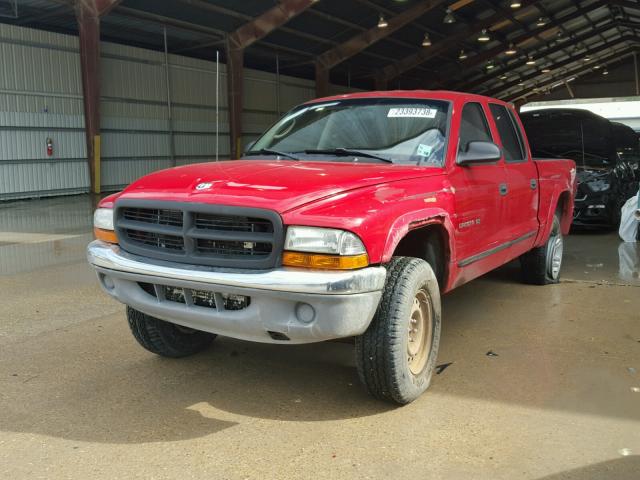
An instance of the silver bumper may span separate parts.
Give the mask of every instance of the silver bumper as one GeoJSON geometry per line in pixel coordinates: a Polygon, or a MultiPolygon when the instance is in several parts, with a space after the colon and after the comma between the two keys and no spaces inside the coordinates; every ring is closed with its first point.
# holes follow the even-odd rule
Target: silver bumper
{"type": "Polygon", "coordinates": [[[386,276],[384,267],[370,267],[353,271],[330,272],[281,268],[265,271],[246,271],[170,263],[132,255],[122,251],[116,246],[95,240],[88,246],[87,259],[97,270],[101,285],[107,293],[123,303],[150,315],[180,325],[241,339],[273,343],[308,343],[358,335],[366,330],[377,308],[386,276]],[[228,295],[239,295],[250,297],[250,305],[240,310],[225,310],[218,301],[214,308],[170,301],[157,294],[153,296],[142,288],[139,283],[211,292],[219,299],[228,295]]]}

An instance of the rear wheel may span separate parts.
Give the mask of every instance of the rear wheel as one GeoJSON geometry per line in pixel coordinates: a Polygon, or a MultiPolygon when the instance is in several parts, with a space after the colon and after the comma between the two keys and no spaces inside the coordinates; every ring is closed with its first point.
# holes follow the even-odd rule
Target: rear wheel
{"type": "Polygon", "coordinates": [[[422,259],[408,257],[394,257],[389,265],[386,285],[379,307],[367,331],[356,339],[356,357],[359,376],[369,392],[375,397],[400,404],[407,404],[414,400],[428,388],[436,361],[441,329],[440,297],[437,279],[430,265],[422,259]]]}
{"type": "Polygon", "coordinates": [[[215,334],[187,328],[157,319],[127,306],[127,315],[129,326],[134,337],[142,347],[156,354],[167,357],[179,358],[197,353],[207,348],[215,338],[215,334]]]}
{"type": "Polygon", "coordinates": [[[545,245],[534,248],[520,257],[522,272],[525,283],[540,285],[558,283],[559,281],[562,264],[564,242],[558,212],[553,217],[553,222],[549,238],[545,245]]]}

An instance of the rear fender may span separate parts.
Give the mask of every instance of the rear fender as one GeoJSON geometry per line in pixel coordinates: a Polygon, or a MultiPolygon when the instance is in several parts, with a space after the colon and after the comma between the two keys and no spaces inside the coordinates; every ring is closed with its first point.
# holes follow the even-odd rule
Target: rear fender
{"type": "Polygon", "coordinates": [[[549,237],[553,223],[553,218],[560,204],[562,205],[561,216],[561,230],[564,235],[568,234],[571,226],[573,215],[573,200],[574,196],[569,190],[563,189],[567,187],[556,184],[550,196],[550,202],[540,205],[541,212],[546,212],[545,216],[539,216],[540,222],[540,230],[534,246],[540,246],[546,243],[549,237]]]}

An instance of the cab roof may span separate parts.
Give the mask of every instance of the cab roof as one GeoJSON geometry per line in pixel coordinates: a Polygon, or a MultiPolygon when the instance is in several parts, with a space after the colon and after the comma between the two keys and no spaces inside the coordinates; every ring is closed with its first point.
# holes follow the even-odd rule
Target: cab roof
{"type": "Polygon", "coordinates": [[[510,103],[490,97],[470,93],[444,90],[394,90],[390,91],[371,91],[337,95],[314,99],[304,103],[309,104],[330,101],[353,99],[380,98],[396,98],[419,99],[431,99],[451,101],[472,101],[485,102],[489,101],[505,105],[511,105],[510,103]]]}

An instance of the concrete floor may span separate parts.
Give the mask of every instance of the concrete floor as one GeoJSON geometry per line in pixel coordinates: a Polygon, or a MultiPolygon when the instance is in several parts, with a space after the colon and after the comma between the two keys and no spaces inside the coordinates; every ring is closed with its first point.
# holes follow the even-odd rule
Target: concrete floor
{"type": "Polygon", "coordinates": [[[640,248],[622,248],[614,233],[581,233],[568,237],[563,283],[546,287],[520,285],[514,264],[465,285],[443,299],[444,319],[439,363],[453,363],[435,378],[430,391],[408,407],[394,408],[369,398],[358,383],[351,346],[333,343],[304,346],[273,346],[218,339],[211,350],[191,358],[176,360],[158,358],[140,348],[129,333],[123,307],[102,294],[83,254],[90,237],[92,202],[84,197],[0,204],[0,290],[3,294],[0,315],[0,479],[224,478],[233,479],[295,478],[592,479],[640,479],[640,394],[632,390],[640,385],[640,248]]]}

